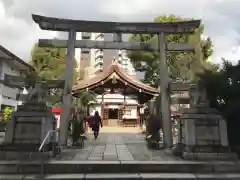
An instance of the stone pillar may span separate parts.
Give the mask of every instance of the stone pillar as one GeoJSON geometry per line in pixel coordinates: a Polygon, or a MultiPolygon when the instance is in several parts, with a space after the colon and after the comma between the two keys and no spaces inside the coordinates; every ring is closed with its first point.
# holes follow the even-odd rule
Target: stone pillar
{"type": "Polygon", "coordinates": [[[101,105],[101,117],[103,121],[104,119],[104,93],[102,94],[101,105]]]}
{"type": "Polygon", "coordinates": [[[172,122],[170,116],[170,103],[169,86],[169,82],[168,67],[166,58],[166,54],[165,50],[166,46],[165,41],[165,35],[162,31],[160,34],[159,32],[159,51],[160,61],[159,65],[160,71],[160,76],[161,98],[161,107],[162,115],[163,127],[164,141],[164,145],[166,149],[171,149],[173,145],[172,134],[172,122]]]}
{"type": "Polygon", "coordinates": [[[126,111],[125,112],[126,108],[126,103],[127,105],[126,100],[126,87],[124,85],[124,95],[123,93],[124,97],[124,115],[126,111]]]}
{"type": "Polygon", "coordinates": [[[63,100],[61,109],[62,109],[60,116],[60,145],[67,145],[68,132],[68,128],[70,112],[72,100],[72,91],[73,77],[74,65],[75,45],[76,37],[76,33],[74,30],[70,30],[69,33],[67,48],[67,51],[66,64],[64,72],[65,80],[65,84],[63,92],[63,100]]]}
{"type": "Polygon", "coordinates": [[[157,115],[161,114],[161,95],[160,95],[158,96],[157,96],[155,101],[156,113],[157,115]]]}
{"type": "MultiPolygon", "coordinates": [[[[114,36],[113,39],[114,42],[122,42],[122,34],[120,33],[114,33],[113,36],[114,36]]],[[[115,61],[119,63],[119,53],[117,49],[116,51],[116,59],[115,57],[116,60],[115,61]]],[[[119,50],[121,50],[120,48],[119,50]]],[[[122,62],[122,59],[121,60],[122,62]]]]}
{"type": "Polygon", "coordinates": [[[142,117],[142,115],[140,113],[140,108],[142,107],[137,106],[136,109],[136,115],[137,119],[136,122],[137,120],[136,124],[139,125],[140,125],[140,120],[142,117]]]}
{"type": "Polygon", "coordinates": [[[191,147],[195,145],[196,145],[195,129],[195,123],[194,119],[188,119],[190,120],[186,120],[184,123],[184,136],[185,142],[187,145],[187,146],[191,147]]]}
{"type": "Polygon", "coordinates": [[[191,109],[196,103],[196,87],[193,87],[193,86],[189,88],[189,101],[190,99],[189,103],[191,109]]]}
{"type": "Polygon", "coordinates": [[[154,105],[155,101],[153,99],[149,101],[148,104],[149,114],[154,114],[154,105]]]}
{"type": "Polygon", "coordinates": [[[122,42],[122,34],[120,33],[116,33],[112,36],[114,36],[114,42],[122,42]]]}
{"type": "Polygon", "coordinates": [[[228,145],[228,137],[226,131],[227,133],[227,126],[226,121],[225,119],[221,119],[219,122],[219,129],[221,145],[227,147],[228,145]]]}

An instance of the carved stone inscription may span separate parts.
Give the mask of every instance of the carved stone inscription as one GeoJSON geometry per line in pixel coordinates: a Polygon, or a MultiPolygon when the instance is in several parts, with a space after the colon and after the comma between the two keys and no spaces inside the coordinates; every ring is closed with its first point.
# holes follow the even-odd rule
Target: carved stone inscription
{"type": "Polygon", "coordinates": [[[219,122],[219,119],[210,119],[212,120],[206,119],[196,119],[195,121],[195,125],[198,126],[218,126],[219,122]]]}
{"type": "MultiPolygon", "coordinates": [[[[40,125],[42,118],[40,117],[19,117],[16,119],[16,123],[39,123],[40,125]]],[[[33,114],[34,116],[34,113],[33,114]]]]}
{"type": "Polygon", "coordinates": [[[16,122],[15,132],[14,139],[15,143],[38,143],[40,142],[41,132],[41,118],[37,118],[36,121],[37,122],[34,122],[33,117],[21,117],[23,118],[18,118],[16,122]]]}
{"type": "Polygon", "coordinates": [[[219,131],[218,126],[196,126],[196,140],[207,141],[219,141],[220,137],[219,136],[219,131]]]}

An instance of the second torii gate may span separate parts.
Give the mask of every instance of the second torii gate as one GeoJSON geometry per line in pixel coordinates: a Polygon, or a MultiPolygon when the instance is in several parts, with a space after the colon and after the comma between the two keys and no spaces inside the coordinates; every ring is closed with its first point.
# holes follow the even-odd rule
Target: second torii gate
{"type": "Polygon", "coordinates": [[[67,134],[68,118],[70,111],[71,98],[72,78],[74,67],[74,58],[75,48],[85,48],[108,49],[119,49],[136,50],[159,51],[160,59],[159,67],[161,79],[160,83],[161,93],[161,109],[163,121],[164,135],[164,140],[165,148],[171,149],[173,144],[172,139],[172,123],[170,119],[170,109],[169,86],[169,79],[167,62],[166,57],[166,51],[192,51],[192,48],[185,44],[180,44],[166,43],[165,38],[166,34],[186,34],[193,33],[195,29],[199,27],[200,23],[200,20],[178,22],[156,23],[155,22],[145,23],[105,22],[97,21],[87,21],[77,20],[63,19],[33,15],[33,19],[39,26],[42,30],[61,31],[69,32],[68,40],[39,40],[39,47],[67,47],[67,58],[65,70],[65,86],[63,94],[63,101],[60,126],[60,144],[65,145],[67,141],[67,134]],[[158,46],[136,42],[122,42],[121,33],[142,34],[156,34],[159,36],[158,41],[158,46]],[[102,41],[76,40],[76,32],[93,32],[112,33],[116,33],[116,37],[114,42],[102,41]]]}

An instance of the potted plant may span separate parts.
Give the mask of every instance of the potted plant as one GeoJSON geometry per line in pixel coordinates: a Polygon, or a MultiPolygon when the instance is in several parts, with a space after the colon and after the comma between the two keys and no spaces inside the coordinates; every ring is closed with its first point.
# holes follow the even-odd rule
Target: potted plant
{"type": "Polygon", "coordinates": [[[6,121],[10,119],[11,117],[11,115],[14,110],[12,107],[6,106],[8,107],[5,107],[0,115],[1,118],[0,123],[0,132],[4,132],[6,127],[6,121]]]}

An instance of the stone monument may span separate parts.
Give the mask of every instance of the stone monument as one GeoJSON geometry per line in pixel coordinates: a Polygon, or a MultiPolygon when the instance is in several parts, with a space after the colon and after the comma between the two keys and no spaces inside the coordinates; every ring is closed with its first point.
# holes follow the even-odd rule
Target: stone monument
{"type": "MultiPolygon", "coordinates": [[[[48,132],[55,129],[56,123],[55,118],[53,114],[47,106],[44,100],[46,99],[48,90],[52,88],[60,88],[59,81],[55,82],[49,81],[35,81],[35,82],[20,78],[20,77],[9,76],[4,78],[6,79],[5,84],[8,84],[12,86],[19,86],[21,85],[30,87],[29,93],[24,95],[25,94],[17,96],[25,101],[22,105],[18,106],[17,111],[13,113],[11,119],[8,121],[5,136],[4,142],[0,146],[0,151],[12,151],[33,152],[37,152],[48,132]]],[[[46,142],[44,147],[44,151],[50,150],[53,139],[49,138],[46,142]]]]}
{"type": "Polygon", "coordinates": [[[210,108],[209,104],[207,100],[206,91],[202,84],[198,83],[196,87],[191,88],[191,96],[190,108],[186,109],[180,117],[180,121],[182,121],[182,125],[181,130],[183,138],[182,143],[182,158],[189,160],[234,160],[238,158],[236,153],[232,153],[228,145],[228,140],[226,122],[218,111],[214,108],[210,108]]]}

